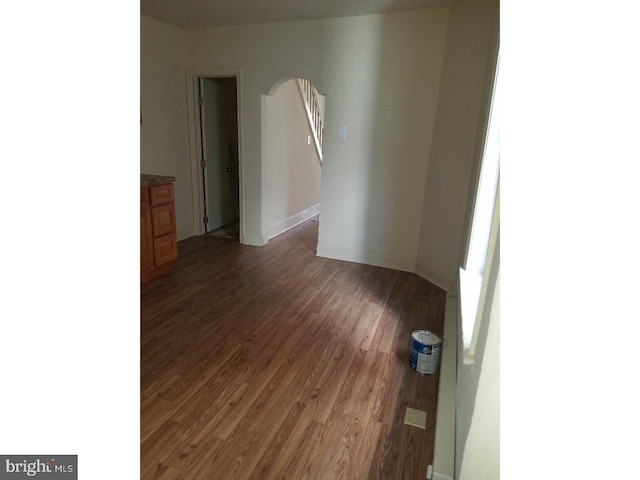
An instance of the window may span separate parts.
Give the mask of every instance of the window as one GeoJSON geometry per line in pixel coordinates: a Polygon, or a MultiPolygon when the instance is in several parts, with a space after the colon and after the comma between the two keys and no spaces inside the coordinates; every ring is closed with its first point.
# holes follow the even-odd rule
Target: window
{"type": "Polygon", "coordinates": [[[472,220],[470,238],[464,267],[460,269],[460,302],[462,321],[462,330],[463,348],[465,352],[465,363],[473,363],[473,357],[479,322],[476,321],[481,313],[483,301],[483,280],[486,276],[485,268],[488,258],[492,253],[499,234],[499,171],[500,147],[498,67],[496,73],[488,123],[483,152],[472,220]]]}

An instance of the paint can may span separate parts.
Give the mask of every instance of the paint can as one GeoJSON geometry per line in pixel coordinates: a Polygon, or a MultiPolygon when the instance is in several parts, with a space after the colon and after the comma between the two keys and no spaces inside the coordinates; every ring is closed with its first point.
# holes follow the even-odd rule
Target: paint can
{"type": "Polygon", "coordinates": [[[426,374],[432,374],[436,372],[438,368],[439,361],[442,345],[441,339],[436,335],[426,330],[418,330],[413,332],[411,338],[410,361],[411,367],[419,373],[426,374]]]}

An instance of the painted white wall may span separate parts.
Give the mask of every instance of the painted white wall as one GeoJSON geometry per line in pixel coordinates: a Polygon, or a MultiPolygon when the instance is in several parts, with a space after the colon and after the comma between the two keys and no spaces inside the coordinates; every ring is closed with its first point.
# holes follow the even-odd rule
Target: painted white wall
{"type": "Polygon", "coordinates": [[[490,279],[492,284],[489,288],[488,305],[482,320],[482,331],[479,336],[482,347],[482,357],[477,357],[473,365],[458,364],[457,407],[458,421],[456,431],[456,470],[459,474],[459,480],[494,480],[500,478],[500,273],[498,265],[495,277],[490,279]]]}
{"type": "Polygon", "coordinates": [[[326,256],[346,257],[413,270],[417,253],[423,201],[447,27],[447,8],[325,20],[189,30],[186,34],[188,68],[235,68],[241,70],[241,117],[242,182],[245,238],[246,243],[264,244],[268,225],[266,207],[269,202],[263,191],[262,121],[261,98],[282,80],[297,77],[309,79],[326,98],[326,123],[321,194],[322,215],[318,251],[326,256]],[[339,142],[336,133],[339,125],[347,125],[347,139],[339,142]]]}
{"type": "MultiPolygon", "coordinates": [[[[424,198],[423,219],[416,270],[421,275],[460,296],[459,286],[454,284],[469,230],[475,192],[473,183],[478,173],[487,121],[499,38],[499,13],[497,0],[461,0],[450,7],[449,26],[429,175],[424,198]],[[444,184],[436,183],[436,175],[444,176],[444,184]]],[[[476,344],[477,356],[475,365],[465,365],[459,306],[448,300],[444,331],[456,351],[445,353],[442,359],[433,466],[433,480],[460,479],[499,479],[499,303],[499,277],[493,277],[487,303],[489,320],[484,322],[476,344]]]]}
{"type": "Polygon", "coordinates": [[[277,235],[290,226],[289,219],[296,218],[304,212],[315,213],[312,207],[318,206],[320,199],[320,187],[321,163],[313,141],[308,145],[308,137],[313,135],[305,110],[304,102],[296,79],[291,79],[279,86],[273,95],[265,95],[263,99],[264,118],[263,127],[263,175],[264,221],[267,238],[277,235]]]}
{"type": "Polygon", "coordinates": [[[177,179],[174,184],[176,209],[177,235],[178,241],[194,234],[192,227],[194,221],[191,194],[192,189],[189,162],[188,138],[186,118],[187,112],[185,97],[185,34],[183,30],[141,15],[140,40],[140,96],[142,120],[140,139],[140,171],[144,173],[173,176],[177,179]]]}
{"type": "Polygon", "coordinates": [[[446,36],[447,10],[429,10],[387,15],[339,19],[327,24],[324,59],[326,74],[326,121],[318,255],[412,271],[415,267],[423,198],[436,111],[441,68],[446,36]],[[337,133],[340,126],[347,126],[346,140],[339,139],[337,133]]]}
{"type": "Polygon", "coordinates": [[[314,42],[318,39],[319,22],[293,22],[281,24],[270,24],[212,28],[191,30],[186,32],[187,48],[187,67],[193,71],[236,71],[239,75],[240,142],[241,180],[241,220],[242,242],[261,246],[267,242],[266,227],[263,223],[262,162],[262,95],[271,93],[271,89],[281,80],[297,77],[309,78],[317,87],[321,69],[319,63],[311,60],[316,52],[314,42]],[[305,68],[297,68],[300,60],[305,68]]]}
{"type": "MultiPolygon", "coordinates": [[[[461,325],[463,320],[458,314],[458,363],[456,385],[456,454],[455,471],[458,479],[498,479],[500,474],[499,464],[500,454],[500,341],[500,197],[498,193],[494,211],[485,267],[482,277],[482,286],[478,304],[471,345],[469,349],[463,348],[461,325]]],[[[460,304],[465,301],[461,297],[460,304]]]]}
{"type": "Polygon", "coordinates": [[[446,48],[438,104],[438,109],[431,150],[429,170],[423,203],[422,222],[417,260],[417,271],[423,276],[448,289],[452,287],[460,262],[460,254],[465,230],[469,221],[469,197],[471,182],[475,174],[481,151],[478,147],[483,136],[488,104],[487,85],[496,56],[499,24],[498,0],[462,0],[453,4],[450,9],[446,48]],[[438,174],[444,176],[444,183],[438,184],[436,180],[438,174]]]}

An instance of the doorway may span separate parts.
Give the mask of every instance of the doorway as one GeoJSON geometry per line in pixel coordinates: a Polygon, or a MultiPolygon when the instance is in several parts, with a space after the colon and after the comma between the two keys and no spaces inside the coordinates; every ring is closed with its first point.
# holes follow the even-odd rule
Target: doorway
{"type": "Polygon", "coordinates": [[[310,81],[300,78],[284,79],[274,85],[268,95],[262,95],[262,132],[263,188],[264,207],[263,212],[263,224],[266,237],[270,239],[307,220],[316,219],[320,212],[320,201],[322,158],[322,142],[324,127],[324,96],[320,95],[310,81]]]}
{"type": "Polygon", "coordinates": [[[240,241],[239,175],[237,77],[198,77],[198,104],[199,112],[198,119],[199,155],[202,172],[202,219],[205,235],[220,236],[240,241]]]}

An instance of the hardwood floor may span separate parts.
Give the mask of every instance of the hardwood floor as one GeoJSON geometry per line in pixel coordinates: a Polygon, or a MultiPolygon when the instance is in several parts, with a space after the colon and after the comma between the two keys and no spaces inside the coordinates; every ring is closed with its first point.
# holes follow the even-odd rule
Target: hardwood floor
{"type": "Polygon", "coordinates": [[[318,223],[308,221],[258,247],[240,245],[237,241],[216,237],[195,237],[179,242],[179,256],[171,273],[141,285],[141,475],[144,480],[341,479],[423,479],[432,458],[439,374],[419,375],[409,365],[410,334],[420,328],[442,335],[446,292],[412,273],[315,257],[318,223]],[[406,406],[427,411],[426,430],[403,424],[406,406]]]}

